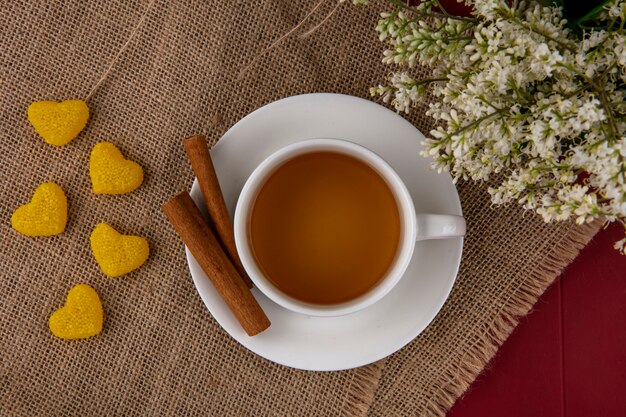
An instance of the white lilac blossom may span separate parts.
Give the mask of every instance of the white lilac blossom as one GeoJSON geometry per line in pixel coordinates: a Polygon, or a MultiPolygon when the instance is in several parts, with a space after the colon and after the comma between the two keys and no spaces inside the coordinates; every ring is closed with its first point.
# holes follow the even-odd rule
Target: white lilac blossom
{"type": "MultiPolygon", "coordinates": [[[[469,0],[464,2],[474,9],[473,15],[466,17],[449,16],[439,5],[438,0],[426,0],[413,7],[400,0],[393,0],[395,11],[383,13],[376,29],[380,39],[388,45],[382,62],[401,67],[388,78],[387,84],[372,88],[371,92],[403,113],[423,102],[426,91],[431,93],[427,114],[439,122],[426,141],[422,154],[433,159],[433,168],[451,173],[455,182],[459,179],[490,182],[489,192],[494,204],[517,202],[543,216],[546,222],[573,219],[578,223],[586,223],[598,218],[626,223],[626,0],[611,0],[596,17],[593,28],[572,28],[564,18],[560,8],[541,4],[535,1],[469,0]],[[432,71],[428,79],[416,79],[410,74],[415,66],[429,67],[432,71]]],[[[615,244],[615,248],[626,254],[626,238],[615,244]]]]}

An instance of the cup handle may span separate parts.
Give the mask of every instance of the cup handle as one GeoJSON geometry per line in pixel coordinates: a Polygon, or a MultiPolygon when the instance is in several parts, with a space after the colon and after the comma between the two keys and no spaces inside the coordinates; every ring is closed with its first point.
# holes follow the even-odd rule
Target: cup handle
{"type": "Polygon", "coordinates": [[[417,236],[416,241],[431,239],[438,239],[452,237],[461,237],[465,235],[466,231],[466,223],[464,218],[460,216],[454,215],[428,214],[422,213],[416,215],[417,236]]]}

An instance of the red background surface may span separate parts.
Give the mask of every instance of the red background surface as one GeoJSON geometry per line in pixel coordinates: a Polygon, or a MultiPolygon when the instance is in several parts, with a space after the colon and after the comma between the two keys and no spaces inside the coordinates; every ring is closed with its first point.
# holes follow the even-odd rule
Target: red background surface
{"type": "Polygon", "coordinates": [[[539,300],[531,313],[523,319],[482,374],[449,412],[448,417],[487,417],[491,416],[524,417],[560,416],[569,417],[626,417],[626,257],[612,248],[613,243],[623,237],[624,228],[617,224],[613,224],[598,234],[539,300]]]}

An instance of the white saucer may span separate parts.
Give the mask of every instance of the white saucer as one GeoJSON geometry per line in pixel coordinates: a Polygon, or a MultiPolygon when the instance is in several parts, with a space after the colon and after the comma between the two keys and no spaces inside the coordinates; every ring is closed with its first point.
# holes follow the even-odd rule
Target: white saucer
{"type": "MultiPolygon", "coordinates": [[[[443,306],[455,281],[462,254],[462,238],[417,242],[413,258],[404,276],[392,291],[379,302],[359,312],[347,316],[332,318],[315,318],[291,312],[272,302],[256,289],[252,291],[273,324],[269,329],[254,337],[247,336],[219,296],[191,254],[186,250],[190,271],[200,296],[211,313],[222,327],[243,346],[269,360],[295,368],[319,371],[343,370],[368,364],[392,354],[407,344],[424,330],[443,306]]],[[[309,94],[284,99],[267,105],[246,116],[229,130],[211,151],[213,159],[227,205],[232,215],[241,189],[255,167],[277,149],[304,139],[320,137],[345,139],[363,145],[383,157],[402,178],[411,194],[417,212],[425,212],[462,215],[457,192],[448,174],[438,174],[430,169],[428,160],[419,155],[423,135],[411,124],[393,112],[373,102],[350,96],[335,94],[309,94]]],[[[193,184],[191,195],[206,215],[197,181],[193,184]]]]}

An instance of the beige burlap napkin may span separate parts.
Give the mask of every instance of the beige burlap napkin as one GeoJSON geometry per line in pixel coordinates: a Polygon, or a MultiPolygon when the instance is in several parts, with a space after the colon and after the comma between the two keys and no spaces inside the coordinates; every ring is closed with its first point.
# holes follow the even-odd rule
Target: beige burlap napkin
{"type": "MultiPolygon", "coordinates": [[[[25,111],[32,100],[85,98],[136,26],[150,1],[59,1],[55,2],[9,1],[0,3],[0,182],[2,186],[0,205],[0,276],[0,415],[248,415],[252,416],[357,415],[441,415],[470,384],[515,325],[555,277],[594,233],[598,226],[546,225],[533,214],[523,215],[517,207],[493,209],[485,192],[474,184],[462,184],[459,190],[469,227],[461,273],[449,301],[432,325],[410,345],[388,359],[364,368],[337,373],[314,373],[289,369],[264,360],[238,345],[218,326],[202,304],[189,277],[182,246],[158,208],[171,195],[190,186],[192,175],[180,143],[184,136],[199,133],[217,140],[232,124],[251,111],[271,101],[298,93],[331,91],[367,97],[368,87],[381,79],[387,70],[380,62],[382,46],[373,31],[381,5],[362,7],[343,6],[315,35],[304,40],[292,38],[260,60],[242,81],[237,80],[238,71],[266,46],[297,23],[315,4],[310,1],[259,1],[157,0],[134,38],[89,103],[93,115],[86,130],[66,147],[47,146],[31,129],[25,111]],[[27,238],[9,228],[12,210],[27,201],[35,187],[43,181],[55,181],[67,191],[71,217],[65,233],[51,238],[27,238]],[[93,339],[69,342],[54,338],[47,329],[47,317],[62,304],[69,289],[81,281],[96,287],[104,302],[106,321],[103,333],[93,339]],[[100,272],[87,245],[91,229],[103,220],[122,231],[148,237],[152,255],[145,266],[123,278],[109,279],[100,272]],[[135,192],[121,196],[95,196],[90,189],[88,158],[92,145],[103,140],[112,141],[146,169],[145,184],[135,192]]],[[[410,120],[427,132],[428,122],[418,109],[410,120]]],[[[336,5],[331,0],[312,16],[319,21],[336,5]]]]}

